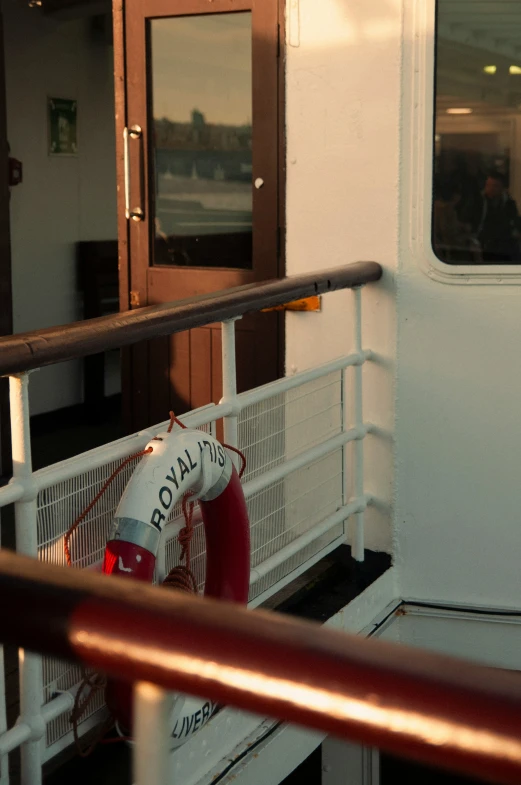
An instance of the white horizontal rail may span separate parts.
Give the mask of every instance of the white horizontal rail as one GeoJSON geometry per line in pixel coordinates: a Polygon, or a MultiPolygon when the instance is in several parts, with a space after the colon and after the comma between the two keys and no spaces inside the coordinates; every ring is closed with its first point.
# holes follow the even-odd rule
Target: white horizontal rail
{"type": "MultiPolygon", "coordinates": [[[[44,764],[52,760],[65,750],[71,747],[73,740],[73,730],[71,724],[69,729],[65,731],[64,735],[60,735],[54,741],[47,743],[42,753],[44,764]]],[[[100,726],[101,723],[108,719],[109,712],[106,706],[102,705],[98,709],[94,709],[91,714],[88,711],[78,727],[78,733],[82,736],[87,734],[100,726]]]]}
{"type": "Polygon", "coordinates": [[[365,511],[370,501],[370,497],[364,497],[340,508],[321,523],[313,527],[255,567],[250,570],[250,584],[253,584],[262,578],[285,561],[341,523],[352,515],[365,511]]]}
{"type": "MultiPolygon", "coordinates": [[[[67,460],[34,472],[33,478],[38,492],[57,483],[71,479],[83,472],[99,468],[111,462],[125,459],[130,455],[143,449],[150,440],[167,429],[169,422],[165,421],[151,428],[116,441],[108,445],[86,452],[67,460]]],[[[187,427],[198,428],[208,425],[232,410],[230,406],[210,404],[179,418],[187,427]]]]}
{"type": "MultiPolygon", "coordinates": [[[[29,724],[20,719],[13,727],[0,736],[0,755],[7,754],[31,738],[33,732],[29,724]]],[[[73,708],[74,704],[74,693],[66,691],[62,693],[51,701],[43,705],[41,711],[41,715],[46,724],[47,724],[73,708]]]]}
{"type": "MultiPolygon", "coordinates": [[[[372,427],[370,423],[365,423],[360,429],[356,428],[344,431],[338,435],[308,449],[268,471],[243,484],[243,492],[246,499],[264,490],[276,482],[285,478],[290,474],[324,457],[351,442],[364,438],[366,434],[370,432],[372,427]]],[[[176,537],[183,526],[184,522],[177,520],[166,525],[164,533],[163,550],[166,544],[176,537]]],[[[202,521],[200,513],[195,512],[192,524],[196,525],[202,521]]],[[[358,509],[353,512],[359,513],[363,510],[358,509]]],[[[344,519],[348,517],[353,513],[348,513],[344,519]]]]}
{"type": "Polygon", "coordinates": [[[356,353],[341,357],[329,362],[270,383],[238,395],[237,399],[241,410],[247,406],[257,403],[277,394],[291,390],[309,382],[338,371],[344,370],[349,367],[360,366],[374,355],[371,350],[365,350],[356,353]]]}
{"type": "Polygon", "coordinates": [[[73,690],[61,692],[58,696],[42,706],[42,715],[47,724],[55,719],[56,719],[64,713],[72,709],[74,705],[75,695],[78,689],[79,688],[74,688],[73,690]]]}
{"type": "MultiPolygon", "coordinates": [[[[250,584],[254,584],[270,572],[304,548],[318,539],[339,524],[344,522],[351,516],[365,511],[372,500],[372,496],[365,495],[360,499],[354,500],[350,503],[341,507],[319,524],[315,525],[271,556],[251,569],[250,574],[250,584]]],[[[167,541],[174,538],[184,524],[179,523],[172,527],[172,533],[168,536],[167,541]]],[[[203,520],[194,516],[194,525],[203,520]]]]}
{"type": "Polygon", "coordinates": [[[11,479],[8,484],[0,489],[0,507],[6,506],[20,500],[24,494],[24,486],[20,480],[11,479]]]}
{"type": "Polygon", "coordinates": [[[370,430],[371,425],[365,424],[358,428],[352,428],[305,451],[245,483],[243,487],[244,495],[248,498],[265,489],[276,481],[284,478],[293,472],[304,467],[308,464],[321,458],[351,442],[363,439],[370,430]]]}
{"type": "MultiPolygon", "coordinates": [[[[180,417],[181,421],[189,428],[198,428],[207,425],[223,417],[228,417],[235,411],[241,412],[246,407],[295,388],[337,371],[362,364],[371,358],[372,353],[369,349],[359,353],[348,355],[316,367],[237,395],[234,402],[222,402],[217,405],[210,404],[180,417]]],[[[125,459],[129,455],[144,448],[149,441],[168,427],[168,420],[153,427],[115,441],[108,445],[85,452],[72,458],[34,472],[32,478],[34,485],[31,490],[41,491],[53,485],[73,478],[82,472],[99,468],[111,462],[125,459]]],[[[24,485],[18,480],[11,480],[9,484],[0,489],[0,508],[21,499],[24,494],[24,485]]]]}
{"type": "Polygon", "coordinates": [[[23,722],[19,722],[3,734],[0,738],[0,754],[4,755],[12,751],[25,742],[30,738],[32,731],[28,724],[23,722]]]}

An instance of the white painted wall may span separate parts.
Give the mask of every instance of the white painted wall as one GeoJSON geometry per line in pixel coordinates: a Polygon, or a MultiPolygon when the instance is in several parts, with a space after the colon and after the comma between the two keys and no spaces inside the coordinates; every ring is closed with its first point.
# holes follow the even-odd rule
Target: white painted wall
{"type": "Polygon", "coordinates": [[[397,555],[402,595],[518,608],[521,604],[521,547],[519,462],[521,435],[521,375],[519,368],[521,294],[520,279],[512,282],[498,271],[491,277],[471,275],[448,279],[436,268],[429,244],[430,174],[430,152],[432,141],[432,47],[434,3],[429,0],[406,0],[405,36],[404,40],[402,212],[398,284],[398,361],[396,415],[396,523],[397,555]],[[425,15],[422,26],[413,27],[413,11],[421,6],[425,15]]]}
{"type": "MultiPolygon", "coordinates": [[[[395,299],[393,275],[397,263],[398,214],[401,0],[320,0],[287,0],[287,275],[342,265],[355,260],[377,260],[387,268],[384,280],[378,285],[365,288],[363,298],[364,312],[363,329],[365,346],[377,351],[377,360],[364,368],[364,416],[382,429],[378,436],[370,436],[365,443],[366,490],[377,496],[378,505],[367,512],[367,547],[389,550],[391,543],[391,511],[393,479],[391,434],[394,429],[395,299]]],[[[292,373],[353,350],[353,295],[348,291],[324,297],[322,313],[290,313],[287,317],[287,373],[292,373]]]]}
{"type": "MultiPolygon", "coordinates": [[[[21,0],[2,0],[5,34],[8,131],[12,154],[24,163],[24,183],[12,190],[11,215],[14,327],[17,332],[71,322],[82,318],[81,303],[77,288],[76,241],[112,239],[117,237],[116,208],[114,108],[112,48],[92,42],[89,33],[89,20],[61,21],[45,18],[37,8],[31,9],[21,0]],[[47,150],[47,95],[78,99],[79,153],[77,158],[49,157],[47,150]]],[[[77,361],[43,369],[34,375],[31,382],[31,404],[33,415],[81,402],[82,396],[82,363],[77,361]]]]}
{"type": "MultiPolygon", "coordinates": [[[[394,500],[394,534],[395,557],[402,596],[513,607],[521,605],[521,484],[519,480],[521,375],[516,360],[520,347],[521,277],[514,281],[502,274],[449,278],[436,266],[430,247],[433,43],[434,0],[325,0],[319,4],[310,0],[288,1],[287,94],[288,173],[287,194],[287,266],[289,274],[366,258],[381,261],[387,270],[383,283],[364,291],[364,343],[377,351],[379,360],[364,371],[366,418],[382,426],[383,434],[369,439],[366,452],[366,487],[382,500],[382,510],[368,515],[368,545],[387,549],[391,543],[388,504],[394,500]],[[394,432],[395,483],[393,496],[393,447],[386,434],[394,432]],[[392,384],[396,364],[396,402],[392,384]]],[[[287,314],[287,350],[288,374],[351,349],[351,294],[341,293],[324,298],[322,314],[287,314]]]]}

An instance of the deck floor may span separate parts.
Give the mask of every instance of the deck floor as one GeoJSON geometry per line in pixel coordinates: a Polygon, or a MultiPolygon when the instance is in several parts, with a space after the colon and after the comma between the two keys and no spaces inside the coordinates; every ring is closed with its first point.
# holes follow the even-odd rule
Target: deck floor
{"type": "MultiPolygon", "coordinates": [[[[429,767],[382,753],[380,763],[380,785],[426,785],[478,785],[484,781],[465,777],[461,775],[450,773],[440,769],[429,767]]],[[[489,781],[489,785],[496,785],[496,784],[489,781]]]]}

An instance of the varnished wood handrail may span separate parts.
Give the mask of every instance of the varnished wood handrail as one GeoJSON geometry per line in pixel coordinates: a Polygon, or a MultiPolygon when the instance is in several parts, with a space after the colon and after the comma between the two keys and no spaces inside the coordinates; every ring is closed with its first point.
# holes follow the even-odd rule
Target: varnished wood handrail
{"type": "Polygon", "coordinates": [[[21,372],[129,345],[138,342],[233,318],[295,300],[346,288],[354,288],[381,279],[382,267],[375,262],[359,262],[329,270],[247,285],[171,303],[157,305],[60,326],[0,338],[0,376],[21,372]]]}
{"type": "Polygon", "coordinates": [[[84,663],[120,678],[151,681],[169,690],[206,697],[220,703],[235,705],[263,716],[275,717],[423,761],[502,783],[521,782],[521,681],[517,675],[374,639],[366,639],[271,612],[249,611],[241,607],[81,570],[56,567],[0,550],[0,639],[27,649],[84,663]]]}

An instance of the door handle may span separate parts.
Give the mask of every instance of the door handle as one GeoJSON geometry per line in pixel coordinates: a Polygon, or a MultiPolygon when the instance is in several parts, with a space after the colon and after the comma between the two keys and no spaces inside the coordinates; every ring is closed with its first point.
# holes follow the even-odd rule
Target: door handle
{"type": "Polygon", "coordinates": [[[124,147],[124,178],[125,200],[125,216],[127,220],[131,219],[137,222],[143,221],[145,217],[144,209],[140,204],[132,210],[130,207],[130,154],[129,152],[130,140],[137,140],[139,144],[139,154],[140,202],[142,202],[143,184],[143,179],[144,175],[143,170],[143,135],[142,128],[138,125],[134,125],[123,129],[124,147]]]}

